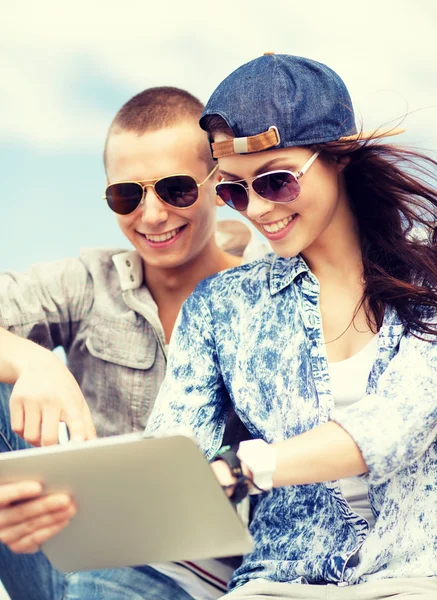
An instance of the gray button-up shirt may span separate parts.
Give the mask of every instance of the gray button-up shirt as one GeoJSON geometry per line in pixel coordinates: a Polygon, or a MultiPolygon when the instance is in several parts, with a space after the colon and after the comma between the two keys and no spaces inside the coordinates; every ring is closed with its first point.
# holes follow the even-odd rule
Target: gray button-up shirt
{"type": "MultiPolygon", "coordinates": [[[[117,249],[82,251],[80,258],[37,264],[25,273],[0,273],[0,326],[51,349],[61,346],[65,349],[68,366],[76,378],[90,406],[98,436],[119,434],[144,429],[165,373],[166,357],[164,332],[158,316],[158,309],[144,281],[142,258],[136,252],[117,249]]],[[[218,222],[217,235],[218,244],[229,253],[243,256],[244,263],[266,253],[266,248],[243,223],[235,221],[218,222]]],[[[50,373],[42,373],[41,377],[49,377],[50,373]]]]}

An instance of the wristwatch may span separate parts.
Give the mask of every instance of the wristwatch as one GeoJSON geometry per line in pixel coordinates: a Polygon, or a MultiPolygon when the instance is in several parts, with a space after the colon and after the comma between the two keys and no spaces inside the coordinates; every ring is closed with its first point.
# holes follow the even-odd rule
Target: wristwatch
{"type": "Polygon", "coordinates": [[[230,470],[232,475],[236,480],[235,484],[227,486],[221,486],[225,488],[234,487],[233,492],[229,499],[230,499],[232,503],[237,504],[249,495],[249,487],[248,480],[241,470],[241,462],[233,448],[229,446],[225,446],[220,449],[212,459],[210,462],[215,462],[221,460],[227,464],[230,470]]]}
{"type": "Polygon", "coordinates": [[[249,493],[252,495],[272,490],[273,484],[272,478],[275,471],[277,462],[275,449],[263,440],[257,439],[244,441],[240,443],[237,453],[238,458],[249,468],[252,473],[252,480],[254,484],[249,493]]]}

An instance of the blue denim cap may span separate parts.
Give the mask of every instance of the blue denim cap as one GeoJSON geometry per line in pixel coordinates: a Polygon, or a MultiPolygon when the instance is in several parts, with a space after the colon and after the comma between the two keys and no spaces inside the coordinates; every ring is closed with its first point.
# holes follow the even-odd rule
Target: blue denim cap
{"type": "Polygon", "coordinates": [[[279,54],[266,54],[247,63],[237,69],[221,82],[208,101],[200,119],[201,128],[207,115],[220,115],[232,130],[236,138],[255,136],[276,126],[280,140],[274,147],[281,148],[314,144],[338,140],[343,137],[357,134],[353,106],[347,89],[341,78],[331,69],[325,65],[309,59],[296,56],[279,54]]]}

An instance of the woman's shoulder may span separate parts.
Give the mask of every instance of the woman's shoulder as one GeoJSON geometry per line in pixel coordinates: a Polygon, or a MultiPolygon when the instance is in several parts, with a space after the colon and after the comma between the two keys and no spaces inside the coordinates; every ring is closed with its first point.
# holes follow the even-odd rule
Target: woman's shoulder
{"type": "Polygon", "coordinates": [[[201,281],[196,288],[196,294],[205,295],[209,295],[213,293],[218,293],[228,295],[241,291],[241,287],[251,283],[261,288],[268,287],[271,270],[276,258],[275,254],[267,254],[261,258],[217,273],[201,281]]]}
{"type": "Polygon", "coordinates": [[[226,302],[229,309],[234,308],[242,310],[248,306],[252,306],[261,301],[269,302],[276,293],[293,284],[297,274],[307,268],[302,257],[282,258],[272,253],[251,262],[218,273],[205,279],[199,283],[193,295],[195,301],[203,300],[212,309],[226,302]]]}

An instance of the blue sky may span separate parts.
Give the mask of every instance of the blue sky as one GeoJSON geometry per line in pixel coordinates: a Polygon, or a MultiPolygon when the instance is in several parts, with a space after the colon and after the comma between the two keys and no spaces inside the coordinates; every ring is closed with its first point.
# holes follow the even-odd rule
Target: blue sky
{"type": "MultiPolygon", "coordinates": [[[[435,75],[435,23],[437,19],[437,5],[431,0],[413,3],[409,0],[355,2],[348,0],[309,0],[300,3],[284,0],[268,3],[257,0],[223,0],[216,5],[195,0],[153,3],[145,0],[126,0],[122,2],[78,0],[68,4],[47,0],[15,0],[2,15],[2,36],[0,42],[0,163],[2,187],[3,230],[0,239],[0,269],[23,269],[32,262],[76,255],[81,247],[126,245],[115,220],[101,198],[105,183],[101,154],[107,128],[120,106],[134,94],[152,85],[173,85],[184,87],[206,101],[216,84],[234,68],[268,50],[307,56],[330,65],[344,78],[353,98],[358,118],[362,118],[366,128],[376,127],[409,112],[402,142],[437,152],[437,79],[435,75]]],[[[221,209],[221,219],[235,214],[229,209],[221,209]]]]}

